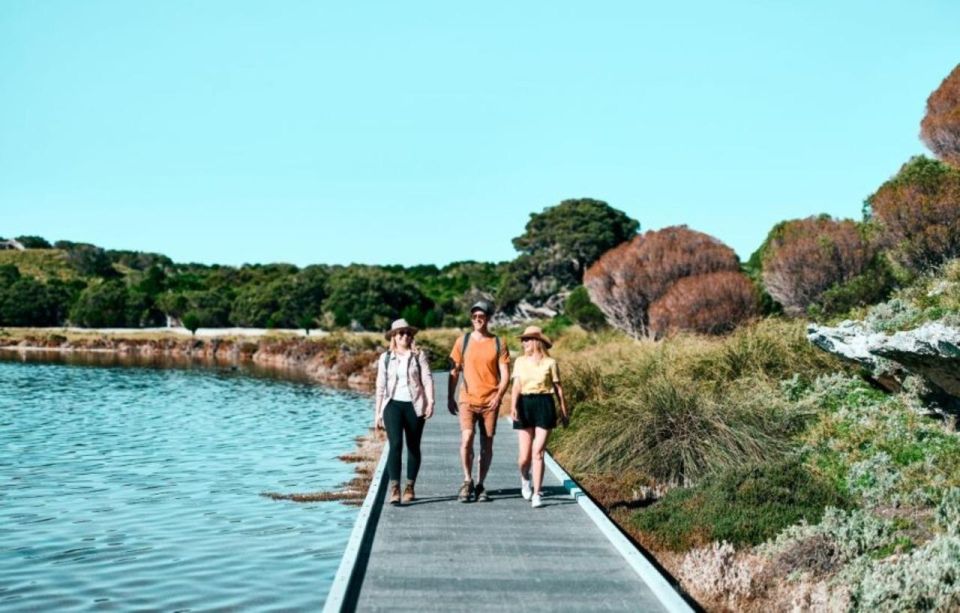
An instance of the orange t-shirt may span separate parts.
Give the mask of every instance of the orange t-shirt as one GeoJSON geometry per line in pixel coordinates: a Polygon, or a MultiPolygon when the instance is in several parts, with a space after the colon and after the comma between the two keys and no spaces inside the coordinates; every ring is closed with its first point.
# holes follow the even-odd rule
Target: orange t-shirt
{"type": "Polygon", "coordinates": [[[463,383],[460,393],[460,402],[476,405],[486,405],[494,399],[498,390],[499,363],[509,365],[509,354],[505,342],[501,338],[500,347],[500,356],[496,355],[496,342],[493,336],[478,339],[472,335],[468,343],[465,364],[463,358],[463,336],[458,336],[450,355],[451,360],[458,365],[462,365],[461,375],[463,379],[463,383]]]}

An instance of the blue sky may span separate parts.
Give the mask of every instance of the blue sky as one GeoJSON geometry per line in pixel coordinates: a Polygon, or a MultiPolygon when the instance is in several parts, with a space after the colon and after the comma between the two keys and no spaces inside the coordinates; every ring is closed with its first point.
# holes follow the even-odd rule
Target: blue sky
{"type": "Polygon", "coordinates": [[[926,151],[917,137],[926,98],[960,60],[960,3],[952,1],[726,2],[372,3],[201,1],[5,0],[0,5],[0,236],[29,234],[167,254],[178,261],[232,264],[247,262],[443,264],[461,259],[502,260],[516,256],[509,239],[521,233],[530,213],[573,197],[601,198],[639,220],[643,231],[680,223],[713,234],[747,258],[777,221],[819,213],[859,218],[862,200],[912,156],[926,151]]]}

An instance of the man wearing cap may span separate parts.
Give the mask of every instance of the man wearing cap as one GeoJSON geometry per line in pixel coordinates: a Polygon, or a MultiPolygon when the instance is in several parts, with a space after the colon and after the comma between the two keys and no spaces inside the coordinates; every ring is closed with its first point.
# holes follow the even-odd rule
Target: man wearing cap
{"type": "Polygon", "coordinates": [[[489,497],[483,484],[492,459],[493,443],[500,405],[509,384],[509,355],[506,345],[488,331],[488,322],[494,311],[494,307],[489,301],[479,300],[470,309],[473,331],[456,340],[450,355],[453,367],[450,373],[448,389],[448,408],[451,413],[460,415],[461,441],[460,455],[464,479],[457,498],[462,502],[476,501],[488,501],[489,497]],[[477,482],[474,486],[472,471],[474,454],[473,447],[475,427],[480,430],[480,453],[477,482]],[[454,396],[461,374],[464,379],[458,399],[454,396]]]}

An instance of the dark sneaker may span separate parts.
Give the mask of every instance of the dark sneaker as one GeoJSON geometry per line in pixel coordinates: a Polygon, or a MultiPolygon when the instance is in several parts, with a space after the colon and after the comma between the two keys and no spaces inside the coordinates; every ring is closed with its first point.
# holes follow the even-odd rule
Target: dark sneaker
{"type": "Polygon", "coordinates": [[[477,484],[475,488],[475,497],[476,501],[481,502],[489,502],[490,498],[483,484],[477,484]]]}
{"type": "Polygon", "coordinates": [[[472,480],[465,480],[459,490],[458,495],[458,500],[463,503],[470,502],[474,493],[474,485],[472,480]]]}

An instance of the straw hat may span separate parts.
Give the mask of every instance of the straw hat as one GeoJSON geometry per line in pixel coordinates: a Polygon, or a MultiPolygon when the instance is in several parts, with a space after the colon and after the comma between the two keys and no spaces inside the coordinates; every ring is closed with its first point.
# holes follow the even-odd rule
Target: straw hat
{"type": "Polygon", "coordinates": [[[414,335],[419,331],[418,328],[409,325],[405,319],[401,318],[392,322],[390,330],[385,333],[385,338],[389,340],[397,333],[403,330],[410,330],[414,335]]]}
{"type": "Polygon", "coordinates": [[[543,335],[541,328],[537,326],[528,326],[519,337],[523,340],[531,338],[540,340],[546,348],[552,347],[552,343],[547,337],[543,335]]]}

